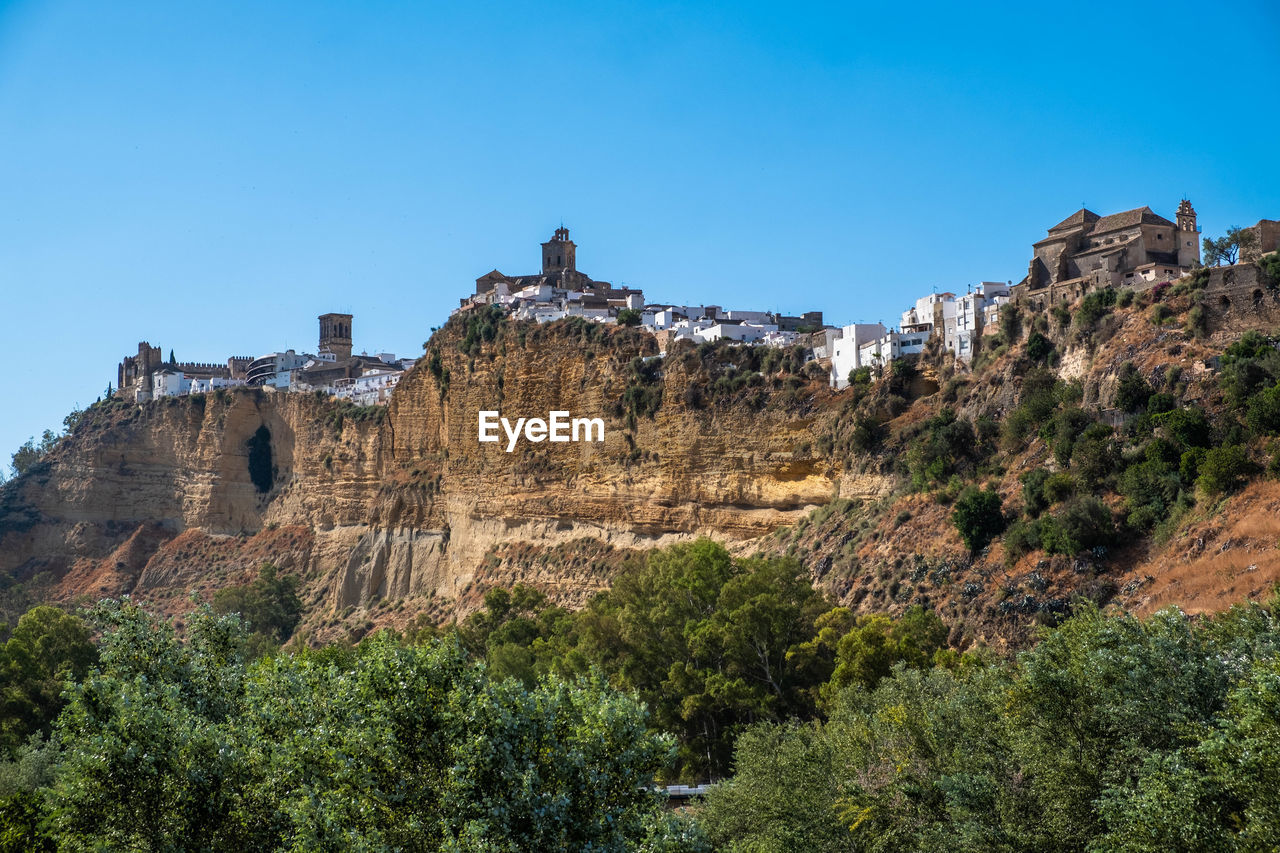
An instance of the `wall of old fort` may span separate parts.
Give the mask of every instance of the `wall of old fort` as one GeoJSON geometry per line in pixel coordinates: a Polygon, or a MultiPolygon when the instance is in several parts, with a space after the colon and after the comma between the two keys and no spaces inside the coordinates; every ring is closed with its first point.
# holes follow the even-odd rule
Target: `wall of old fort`
{"type": "Polygon", "coordinates": [[[1280,325],[1280,281],[1268,281],[1258,266],[1252,263],[1210,268],[1208,283],[1201,295],[1200,302],[1204,307],[1210,333],[1221,331],[1241,332],[1273,324],[1280,325]]]}

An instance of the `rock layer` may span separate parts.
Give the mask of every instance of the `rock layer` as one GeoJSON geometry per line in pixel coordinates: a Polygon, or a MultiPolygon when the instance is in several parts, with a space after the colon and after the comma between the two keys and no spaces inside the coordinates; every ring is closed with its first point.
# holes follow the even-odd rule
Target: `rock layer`
{"type": "MultiPolygon", "coordinates": [[[[94,408],[44,463],[4,488],[0,502],[0,570],[20,580],[49,571],[66,599],[132,593],[177,613],[190,605],[184,592],[242,579],[264,558],[300,573],[310,604],[308,623],[320,637],[337,630],[335,616],[395,600],[442,601],[464,606],[474,582],[494,563],[493,550],[529,542],[551,554],[566,543],[592,539],[619,553],[705,535],[733,543],[767,534],[844,491],[869,492],[882,485],[875,477],[842,482],[838,467],[809,448],[819,426],[836,409],[823,381],[792,376],[785,393],[728,394],[709,404],[700,395],[709,379],[695,353],[661,360],[652,337],[638,330],[569,323],[540,327],[498,322],[488,340],[471,340],[466,319],[452,322],[433,338],[422,361],[402,379],[386,411],[367,410],[318,396],[243,389],[135,406],[114,402],[94,408]],[[476,418],[480,410],[497,410],[512,421],[559,411],[606,421],[602,443],[523,443],[508,454],[505,442],[479,443],[476,418]],[[249,440],[265,428],[271,452],[268,490],[260,491],[250,473],[249,440]]],[[[555,586],[565,598],[575,599],[607,582],[607,571],[571,566],[555,586]]],[[[510,561],[503,581],[538,580],[510,561]]],[[[415,609],[401,607],[372,621],[393,623],[415,609]]]]}

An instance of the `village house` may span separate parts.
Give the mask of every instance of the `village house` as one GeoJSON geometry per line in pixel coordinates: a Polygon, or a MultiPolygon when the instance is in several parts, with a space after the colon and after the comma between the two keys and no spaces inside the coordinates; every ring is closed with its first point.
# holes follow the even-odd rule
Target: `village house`
{"type": "MultiPolygon", "coordinates": [[[[888,332],[881,322],[873,324],[853,324],[842,327],[831,341],[831,355],[830,382],[833,387],[840,389],[847,387],[850,374],[859,368],[872,365],[862,359],[862,347],[883,338],[888,332]]],[[[815,349],[815,357],[819,357],[815,349]]]]}

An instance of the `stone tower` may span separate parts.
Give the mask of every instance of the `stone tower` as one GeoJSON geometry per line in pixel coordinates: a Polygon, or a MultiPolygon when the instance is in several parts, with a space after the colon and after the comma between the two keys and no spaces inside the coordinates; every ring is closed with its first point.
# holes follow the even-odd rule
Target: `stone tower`
{"type": "Polygon", "coordinates": [[[340,362],[350,358],[352,351],[352,323],[353,315],[349,314],[328,313],[319,316],[320,331],[319,348],[321,352],[331,352],[340,362]]]}
{"type": "Polygon", "coordinates": [[[542,244],[542,275],[551,275],[576,272],[576,246],[569,238],[569,230],[562,226],[555,231],[552,239],[542,244]]]}
{"type": "Polygon", "coordinates": [[[1189,200],[1183,199],[1178,207],[1176,217],[1177,232],[1178,264],[1182,266],[1190,266],[1201,262],[1199,230],[1196,223],[1196,213],[1189,200]]]}

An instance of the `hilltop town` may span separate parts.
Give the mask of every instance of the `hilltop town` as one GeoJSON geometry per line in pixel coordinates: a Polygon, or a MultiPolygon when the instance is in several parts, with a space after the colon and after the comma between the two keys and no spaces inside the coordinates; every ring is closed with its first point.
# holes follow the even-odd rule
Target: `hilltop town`
{"type": "MultiPolygon", "coordinates": [[[[857,370],[879,372],[894,359],[922,353],[930,344],[968,364],[981,349],[983,336],[997,329],[1000,309],[1012,303],[1041,314],[1103,289],[1146,291],[1186,276],[1201,266],[1201,236],[1192,202],[1183,198],[1172,222],[1146,206],[1104,216],[1082,208],[1047,230],[1047,236],[1033,245],[1027,273],[1018,284],[982,281],[963,292],[935,291],[921,296],[903,311],[897,328],[878,323],[826,324],[821,309],[791,316],[769,311],[647,301],[642,290],[595,279],[577,269],[576,245],[563,225],[541,247],[541,271],[533,274],[507,275],[495,269],[475,279],[474,293],[461,299],[454,316],[496,305],[514,319],[545,323],[572,317],[595,323],[638,326],[654,335],[663,354],[679,341],[704,343],[724,340],[751,346],[802,347],[805,360],[819,363],[833,388],[844,389],[857,370]]],[[[317,392],[362,405],[385,405],[402,376],[417,360],[388,353],[353,355],[353,314],[320,314],[317,352],[273,351],[257,357],[233,356],[222,363],[190,363],[164,359],[161,348],[141,341],[137,354],[125,357],[117,368],[118,395],[138,402],[245,386],[288,392],[317,392]]],[[[1264,219],[1244,230],[1239,261],[1244,261],[1280,249],[1280,221],[1264,219]]],[[[1217,275],[1219,286],[1241,286],[1233,271],[1217,275]]]]}

